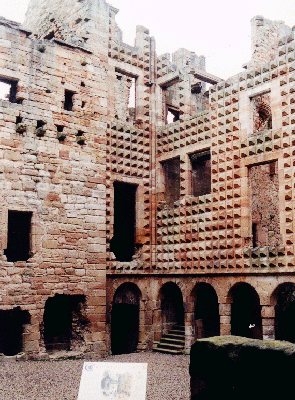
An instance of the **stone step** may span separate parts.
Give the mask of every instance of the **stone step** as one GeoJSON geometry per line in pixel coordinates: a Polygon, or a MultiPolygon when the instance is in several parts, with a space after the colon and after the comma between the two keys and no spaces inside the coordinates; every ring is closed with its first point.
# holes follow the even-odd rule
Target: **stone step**
{"type": "Polygon", "coordinates": [[[160,341],[155,341],[153,350],[156,351],[164,353],[177,354],[181,354],[184,352],[185,338],[184,327],[180,326],[174,326],[167,334],[163,335],[160,341]]]}
{"type": "Polygon", "coordinates": [[[180,335],[181,334],[173,334],[169,333],[165,335],[163,335],[163,338],[169,337],[181,340],[184,339],[185,335],[184,337],[184,334],[180,335]]]}
{"type": "Polygon", "coordinates": [[[155,348],[161,346],[159,347],[168,348],[182,348],[180,349],[184,348],[184,343],[164,343],[162,340],[158,342],[155,341],[154,344],[155,348]]]}
{"type": "Polygon", "coordinates": [[[176,350],[164,348],[158,347],[153,349],[155,350],[154,351],[163,353],[172,354],[182,354],[183,352],[183,350],[176,350]]]}

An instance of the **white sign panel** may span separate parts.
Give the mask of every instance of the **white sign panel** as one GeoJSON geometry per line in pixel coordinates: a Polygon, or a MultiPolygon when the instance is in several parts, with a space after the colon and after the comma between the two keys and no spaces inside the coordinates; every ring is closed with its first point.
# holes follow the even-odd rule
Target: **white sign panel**
{"type": "Polygon", "coordinates": [[[139,363],[123,363],[101,362],[84,362],[79,391],[78,400],[146,400],[147,364],[139,363]]]}

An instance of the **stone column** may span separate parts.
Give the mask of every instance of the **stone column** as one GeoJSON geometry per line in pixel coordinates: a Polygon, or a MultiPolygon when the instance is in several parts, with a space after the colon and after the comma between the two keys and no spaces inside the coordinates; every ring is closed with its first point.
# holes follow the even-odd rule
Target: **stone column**
{"type": "Polygon", "coordinates": [[[154,336],[154,341],[158,341],[161,339],[162,333],[162,321],[160,305],[160,301],[156,301],[156,306],[154,310],[153,317],[154,336]]]}
{"type": "MultiPolygon", "coordinates": [[[[23,351],[28,354],[29,357],[36,358],[40,351],[40,347],[39,343],[40,339],[40,323],[42,320],[43,315],[41,312],[35,311],[37,312],[32,311],[30,312],[31,316],[31,320],[30,324],[24,325],[23,340],[23,351]]],[[[44,350],[46,349],[41,349],[44,350]]]]}
{"type": "Polygon", "coordinates": [[[141,298],[140,302],[139,311],[139,333],[138,350],[143,350],[145,349],[146,335],[146,325],[145,327],[146,320],[145,316],[146,310],[145,303],[141,298]]]}
{"type": "Polygon", "coordinates": [[[219,304],[220,325],[220,335],[222,336],[231,334],[231,304],[229,303],[225,303],[227,304],[219,304]]]}
{"type": "Polygon", "coordinates": [[[184,315],[185,323],[185,354],[190,354],[191,345],[192,345],[195,339],[194,322],[194,302],[190,302],[185,305],[185,317],[184,315]]]}

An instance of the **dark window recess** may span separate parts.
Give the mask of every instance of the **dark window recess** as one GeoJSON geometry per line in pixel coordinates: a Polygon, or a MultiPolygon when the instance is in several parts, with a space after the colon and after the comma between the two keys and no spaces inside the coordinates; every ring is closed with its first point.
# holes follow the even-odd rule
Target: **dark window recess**
{"type": "Polygon", "coordinates": [[[272,176],[276,175],[276,161],[272,161],[274,162],[270,162],[269,165],[269,172],[270,176],[272,176]]]}
{"type": "Polygon", "coordinates": [[[85,296],[81,295],[56,295],[46,300],[43,319],[44,328],[43,333],[45,346],[47,351],[62,350],[71,350],[72,345],[83,344],[84,340],[84,333],[89,323],[83,311],[83,309],[85,302],[85,296]]]}
{"type": "Polygon", "coordinates": [[[68,111],[72,111],[73,107],[73,98],[75,93],[69,90],[65,90],[65,94],[64,109],[68,111]]]}
{"type": "Polygon", "coordinates": [[[166,123],[172,123],[178,121],[180,117],[180,111],[173,108],[168,107],[167,112],[167,119],[166,123]]]}
{"type": "Polygon", "coordinates": [[[16,118],[16,124],[21,124],[23,119],[22,117],[18,116],[16,118]]]}
{"type": "Polygon", "coordinates": [[[163,162],[162,165],[164,173],[165,185],[165,199],[168,204],[172,204],[180,198],[180,158],[176,158],[163,162]]]}
{"type": "Polygon", "coordinates": [[[81,87],[85,87],[85,82],[82,81],[81,83],[81,87]]]}
{"type": "Polygon", "coordinates": [[[31,228],[31,224],[32,212],[8,211],[8,237],[7,248],[4,252],[9,262],[23,261],[27,261],[30,257],[30,244],[31,228]]]}
{"type": "Polygon", "coordinates": [[[81,108],[85,108],[86,102],[84,101],[82,101],[81,108]]]}
{"type": "Polygon", "coordinates": [[[257,223],[252,223],[252,244],[253,248],[254,248],[258,246],[258,228],[257,223]]]}
{"type": "Polygon", "coordinates": [[[134,255],[135,233],[135,222],[136,214],[135,210],[136,202],[136,194],[137,186],[131,184],[118,182],[114,182],[114,234],[110,244],[110,250],[115,254],[117,261],[132,261],[132,256],[134,255]]]}
{"type": "Polygon", "coordinates": [[[0,78],[0,89],[1,97],[3,100],[7,100],[12,103],[16,103],[18,102],[16,97],[18,81],[11,80],[2,78],[1,80],[0,78]]]}
{"type": "Polygon", "coordinates": [[[21,352],[23,346],[22,344],[23,326],[30,323],[30,315],[28,311],[21,310],[19,306],[11,310],[0,310],[0,353],[1,353],[7,356],[13,356],[21,352]]]}
{"type": "Polygon", "coordinates": [[[192,168],[192,194],[197,197],[205,195],[211,193],[211,169],[210,150],[203,152],[195,153],[190,155],[190,159],[192,168]]]}
{"type": "Polygon", "coordinates": [[[37,127],[36,125],[37,130],[39,128],[45,127],[44,126],[46,123],[44,121],[40,120],[37,121],[37,127]]]}
{"type": "Polygon", "coordinates": [[[64,128],[64,127],[60,125],[56,125],[57,128],[57,132],[62,133],[64,128]]]}
{"type": "Polygon", "coordinates": [[[51,32],[47,34],[44,38],[44,39],[49,40],[53,39],[55,37],[55,33],[56,32],[52,31],[51,32]]]}

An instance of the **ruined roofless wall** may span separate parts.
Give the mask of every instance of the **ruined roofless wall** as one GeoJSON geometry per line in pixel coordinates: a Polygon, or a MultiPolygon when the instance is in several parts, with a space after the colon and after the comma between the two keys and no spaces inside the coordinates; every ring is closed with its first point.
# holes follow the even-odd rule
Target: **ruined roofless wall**
{"type": "Polygon", "coordinates": [[[0,309],[12,308],[18,305],[30,312],[31,324],[26,327],[24,350],[35,354],[44,347],[38,326],[42,323],[45,301],[56,294],[85,295],[87,299],[86,311],[90,326],[84,338],[87,350],[104,351],[105,287],[105,154],[107,79],[106,70],[96,57],[85,51],[63,46],[51,41],[41,42],[31,37],[17,25],[0,22],[1,47],[0,62],[0,75],[17,83],[16,102],[0,101],[1,136],[0,140],[1,180],[1,230],[0,240],[1,248],[0,309]],[[9,211],[31,212],[30,257],[27,261],[9,262],[3,252],[7,249],[9,211]],[[73,108],[69,111],[65,109],[65,89],[72,93],[73,108]],[[65,136],[64,141],[56,136],[61,133],[65,136]],[[18,130],[20,120],[22,129],[18,130]]]}

